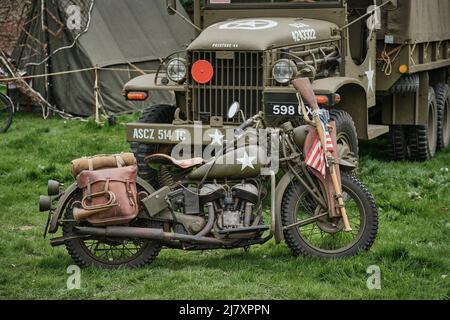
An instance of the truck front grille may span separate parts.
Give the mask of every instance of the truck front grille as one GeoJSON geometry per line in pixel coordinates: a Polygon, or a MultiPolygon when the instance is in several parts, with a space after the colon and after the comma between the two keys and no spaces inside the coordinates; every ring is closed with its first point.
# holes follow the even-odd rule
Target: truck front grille
{"type": "MultiPolygon", "coordinates": [[[[258,111],[262,109],[263,75],[263,54],[260,52],[218,52],[201,51],[197,52],[192,52],[190,58],[191,65],[199,60],[207,60],[212,64],[214,71],[214,75],[211,81],[204,85],[199,84],[190,78],[191,101],[194,113],[194,119],[208,122],[211,117],[217,116],[222,117],[226,123],[231,123],[226,116],[228,108],[232,103],[236,101],[240,103],[242,109],[247,117],[255,115],[258,111]]],[[[240,120],[234,119],[235,123],[240,120]]]]}

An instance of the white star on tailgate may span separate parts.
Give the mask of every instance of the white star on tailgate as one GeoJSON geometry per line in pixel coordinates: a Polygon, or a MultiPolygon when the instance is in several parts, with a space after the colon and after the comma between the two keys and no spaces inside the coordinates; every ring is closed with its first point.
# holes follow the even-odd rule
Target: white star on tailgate
{"type": "Polygon", "coordinates": [[[368,91],[371,92],[373,91],[373,83],[375,72],[372,68],[371,63],[371,61],[369,61],[369,70],[365,72],[366,75],[368,79],[368,91]]]}
{"type": "Polygon", "coordinates": [[[243,158],[237,159],[238,162],[242,164],[241,172],[242,170],[243,172],[246,168],[250,168],[255,169],[253,163],[253,161],[257,158],[255,157],[249,157],[249,155],[245,152],[243,158]]]}
{"type": "Polygon", "coordinates": [[[222,144],[223,146],[223,141],[224,135],[223,135],[216,129],[215,133],[209,135],[212,140],[211,145],[216,145],[216,144],[221,146],[222,144]]]}

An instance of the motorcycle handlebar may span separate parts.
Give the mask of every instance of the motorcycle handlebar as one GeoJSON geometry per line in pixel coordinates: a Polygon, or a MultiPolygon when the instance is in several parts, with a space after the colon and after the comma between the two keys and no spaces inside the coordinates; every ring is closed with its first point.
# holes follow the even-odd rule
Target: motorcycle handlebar
{"type": "Polygon", "coordinates": [[[253,125],[254,121],[254,120],[252,117],[244,122],[238,127],[237,127],[235,131],[237,135],[239,135],[248,128],[253,125]]]}
{"type": "Polygon", "coordinates": [[[243,122],[240,126],[235,129],[235,135],[236,137],[241,135],[246,129],[252,126],[259,120],[263,119],[263,113],[261,112],[251,118],[243,122]]]}

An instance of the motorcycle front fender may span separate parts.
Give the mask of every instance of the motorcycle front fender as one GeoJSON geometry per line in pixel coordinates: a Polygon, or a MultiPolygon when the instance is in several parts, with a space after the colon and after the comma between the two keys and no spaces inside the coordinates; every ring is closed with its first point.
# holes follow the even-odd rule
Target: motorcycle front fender
{"type": "Polygon", "coordinates": [[[284,175],[278,183],[276,187],[275,194],[275,206],[274,211],[275,217],[275,221],[277,221],[274,234],[275,234],[275,239],[276,243],[280,243],[284,238],[283,230],[283,226],[281,221],[281,217],[282,203],[284,195],[287,189],[292,182],[292,181],[296,179],[295,175],[289,171],[284,175]]]}

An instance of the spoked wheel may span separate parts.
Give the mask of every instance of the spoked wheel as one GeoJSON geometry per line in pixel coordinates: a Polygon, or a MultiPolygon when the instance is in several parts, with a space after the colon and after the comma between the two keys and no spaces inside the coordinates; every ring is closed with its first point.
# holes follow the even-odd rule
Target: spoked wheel
{"type": "Polygon", "coordinates": [[[13,117],[13,104],[9,97],[6,96],[0,93],[0,133],[5,133],[10,127],[12,123],[13,117]]]}
{"type": "Polygon", "coordinates": [[[282,215],[283,226],[289,226],[316,216],[321,216],[321,218],[313,219],[310,223],[300,227],[296,226],[287,229],[283,232],[287,243],[294,255],[316,256],[322,258],[342,258],[354,256],[361,251],[370,249],[376,238],[378,227],[378,214],[374,199],[365,186],[353,175],[342,174],[342,181],[343,195],[352,231],[347,233],[343,231],[344,226],[341,218],[330,219],[308,192],[300,183],[293,183],[283,198],[282,215]]]}
{"type": "MultiPolygon", "coordinates": [[[[94,266],[103,268],[140,267],[152,263],[159,253],[161,249],[161,245],[152,241],[136,239],[114,239],[86,236],[65,241],[66,248],[76,264],[82,267],[94,266]]],[[[63,235],[68,237],[73,236],[76,232],[77,223],[73,219],[73,208],[79,206],[79,202],[82,198],[82,191],[80,190],[73,195],[66,209],[63,225],[63,235]]],[[[137,219],[128,226],[146,228],[163,228],[162,224],[142,219],[137,219]]],[[[83,226],[90,226],[86,221],[83,226]]]]}

